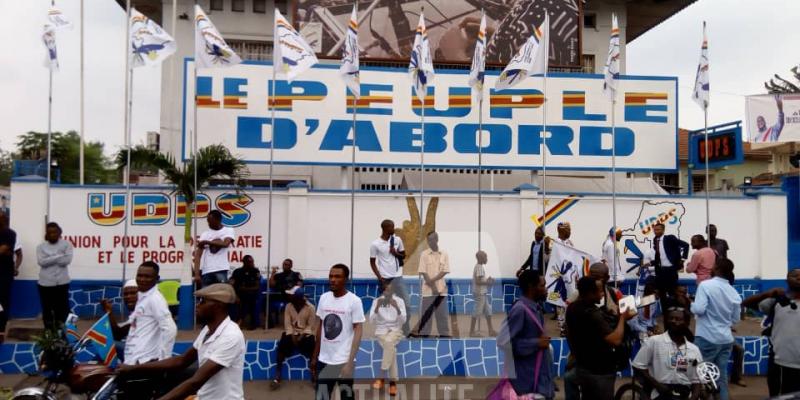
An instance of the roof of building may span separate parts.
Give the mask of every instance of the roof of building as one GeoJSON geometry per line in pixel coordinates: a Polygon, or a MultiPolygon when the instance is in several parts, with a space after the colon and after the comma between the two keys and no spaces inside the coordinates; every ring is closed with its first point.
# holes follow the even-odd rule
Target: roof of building
{"type": "MultiPolygon", "coordinates": [[[[761,161],[772,161],[772,152],[765,149],[753,149],[749,142],[743,142],[744,156],[746,160],[761,161]]],[[[688,162],[688,135],[689,131],[685,129],[679,129],[679,160],[683,163],[688,162]]]]}
{"type": "Polygon", "coordinates": [[[626,2],[627,23],[626,28],[626,42],[631,42],[646,32],[653,28],[696,1],[697,0],[630,0],[626,2]]]}

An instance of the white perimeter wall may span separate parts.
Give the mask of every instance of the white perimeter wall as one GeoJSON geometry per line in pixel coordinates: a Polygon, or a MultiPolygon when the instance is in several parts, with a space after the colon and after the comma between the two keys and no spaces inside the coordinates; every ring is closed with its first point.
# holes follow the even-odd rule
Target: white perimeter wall
{"type": "MultiPolygon", "coordinates": [[[[325,277],[329,266],[339,262],[350,264],[350,193],[310,193],[303,187],[287,191],[275,191],[273,202],[274,219],[271,264],[277,266],[284,257],[294,258],[296,269],[310,277],[325,277]]],[[[719,227],[719,236],[729,242],[738,278],[784,279],[787,269],[787,232],[786,197],[778,195],[765,195],[755,198],[711,199],[712,222],[719,227]]],[[[101,226],[91,222],[88,211],[89,193],[124,193],[124,188],[116,187],[53,187],[52,192],[52,220],[62,225],[65,235],[99,238],[101,246],[77,247],[71,270],[72,279],[120,279],[122,246],[113,244],[114,238],[123,236],[123,225],[101,226]],[[111,261],[100,253],[112,251],[111,261]]],[[[490,275],[511,277],[527,255],[535,226],[531,216],[541,215],[541,196],[532,190],[519,193],[483,195],[483,247],[489,256],[490,275]]],[[[692,234],[702,233],[705,222],[705,203],[703,198],[673,197],[643,198],[619,197],[617,203],[618,225],[625,230],[625,239],[634,239],[640,248],[647,248],[652,234],[645,235],[642,229],[662,215],[669,232],[688,242],[692,234]]],[[[473,194],[426,194],[426,207],[431,195],[439,198],[435,219],[441,247],[451,255],[451,278],[470,278],[477,246],[477,196],[473,194]]],[[[411,220],[405,194],[360,194],[356,195],[354,271],[356,277],[370,277],[369,243],[380,234],[379,224],[384,218],[393,219],[398,227],[411,220]]],[[[44,183],[13,182],[12,187],[11,224],[23,246],[25,256],[20,279],[35,279],[38,273],[34,249],[43,236],[46,190],[44,183]]],[[[608,197],[583,196],[548,224],[548,235],[556,236],[555,222],[570,221],[576,247],[599,257],[602,243],[612,223],[611,201],[608,197]]],[[[169,220],[161,226],[129,226],[129,236],[147,236],[149,248],[131,248],[134,266],[153,252],[167,260],[161,262],[164,278],[178,278],[185,269],[175,256],[182,251],[183,227],[175,225],[174,202],[172,197],[169,220]],[[168,245],[171,238],[175,247],[168,245]]],[[[250,253],[264,271],[267,264],[267,191],[247,191],[253,202],[246,207],[250,214],[250,220],[236,229],[237,235],[251,238],[250,243],[235,249],[237,257],[250,253]],[[253,239],[261,239],[260,246],[253,239]]],[[[136,189],[132,193],[172,192],[169,188],[136,189]]],[[[566,197],[561,195],[548,199],[549,209],[566,197]]],[[[226,191],[212,190],[207,192],[212,200],[226,191]]],[[[199,232],[207,228],[204,218],[198,225],[199,232]]]]}

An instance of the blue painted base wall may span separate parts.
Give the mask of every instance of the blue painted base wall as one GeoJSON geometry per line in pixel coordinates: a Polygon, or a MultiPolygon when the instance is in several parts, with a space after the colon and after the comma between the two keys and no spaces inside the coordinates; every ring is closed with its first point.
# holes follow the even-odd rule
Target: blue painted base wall
{"type": "MultiPolygon", "coordinates": [[[[98,318],[103,312],[99,303],[102,298],[111,299],[118,313],[122,311],[121,286],[119,281],[73,281],[70,285],[70,306],[74,313],[83,318],[98,318]]],[[[35,280],[16,280],[12,288],[12,299],[11,310],[12,318],[33,318],[42,313],[35,280]]],[[[472,314],[474,303],[471,281],[467,279],[454,279],[448,281],[448,305],[451,313],[462,314],[472,314]]],[[[496,282],[489,293],[491,306],[494,313],[502,313],[507,311],[519,295],[515,279],[501,279],[496,282]]],[[[356,279],[351,282],[351,290],[362,299],[365,312],[369,310],[373,301],[380,293],[378,283],[372,279],[356,279]]],[[[743,298],[777,286],[785,286],[784,280],[739,279],[734,286],[743,298]]],[[[179,308],[178,323],[180,329],[190,329],[194,316],[193,298],[190,286],[183,286],[178,293],[181,304],[179,308]]],[[[327,280],[317,279],[307,279],[305,283],[306,293],[310,301],[316,305],[321,295],[328,290],[327,280]]],[[[406,279],[412,311],[417,312],[420,302],[420,288],[418,279],[406,279]]],[[[628,280],[619,288],[626,293],[633,293],[635,289],[635,280],[628,280]]],[[[690,293],[694,293],[696,286],[694,280],[682,280],[681,284],[688,286],[690,293]]],[[[266,291],[266,282],[262,282],[262,291],[266,291]]],[[[261,302],[266,302],[262,297],[261,302]]]]}
{"type": "MultiPolygon", "coordinates": [[[[401,377],[436,376],[484,377],[500,377],[505,356],[497,350],[495,339],[444,339],[440,340],[406,340],[398,344],[398,369],[401,377]]],[[[248,341],[245,359],[244,376],[245,380],[258,380],[273,379],[275,371],[277,340],[263,341],[248,341]]],[[[0,346],[0,373],[8,374],[34,373],[36,356],[32,343],[6,343],[0,346]]],[[[746,375],[766,375],[768,344],[766,339],[761,337],[740,337],[736,339],[745,349],[744,371],[746,375]]],[[[356,361],[356,378],[368,379],[379,375],[382,356],[382,349],[376,340],[363,340],[356,361]]],[[[294,355],[282,366],[284,379],[301,380],[311,379],[304,356],[294,355]]],[[[559,375],[563,374],[569,352],[565,339],[558,338],[551,341],[554,358],[554,367],[559,375]]],[[[191,342],[180,342],[175,345],[175,354],[181,353],[191,346],[191,342]]],[[[81,354],[84,361],[87,355],[81,354]]]]}

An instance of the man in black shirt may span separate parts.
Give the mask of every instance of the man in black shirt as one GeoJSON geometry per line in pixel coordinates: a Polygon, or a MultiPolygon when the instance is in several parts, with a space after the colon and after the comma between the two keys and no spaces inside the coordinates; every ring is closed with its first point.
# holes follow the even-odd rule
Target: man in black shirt
{"type": "Polygon", "coordinates": [[[714,224],[710,224],[708,228],[709,242],[709,247],[716,251],[718,257],[728,258],[727,254],[729,247],[727,241],[723,239],[717,238],[717,228],[714,224]]]}
{"type": "Polygon", "coordinates": [[[286,291],[296,286],[302,286],[303,279],[301,274],[292,270],[293,266],[293,260],[286,258],[282,264],[282,272],[278,273],[278,268],[273,266],[268,283],[270,290],[269,304],[270,302],[268,321],[268,328],[275,326],[278,322],[280,312],[290,301],[289,297],[286,295],[286,291]]]}
{"type": "Polygon", "coordinates": [[[5,336],[6,325],[10,311],[10,293],[15,274],[14,253],[14,249],[16,242],[16,233],[9,228],[9,222],[7,216],[2,212],[0,212],[0,307],[2,307],[2,311],[0,311],[0,343],[3,343],[5,336]]]}
{"type": "Polygon", "coordinates": [[[619,314],[615,325],[611,326],[604,312],[596,305],[603,297],[603,288],[602,283],[589,275],[578,280],[578,287],[579,295],[578,300],[568,306],[566,318],[568,343],[576,362],[576,380],[584,397],[591,393],[591,399],[604,400],[613,399],[616,374],[616,363],[614,353],[614,348],[623,342],[625,323],[636,315],[635,310],[619,314]]]}
{"type": "Polygon", "coordinates": [[[240,327],[246,326],[246,329],[251,330],[256,328],[258,320],[257,303],[261,282],[261,275],[259,270],[255,267],[253,256],[246,255],[242,258],[243,266],[235,270],[232,275],[230,282],[233,285],[239,300],[238,317],[240,327]]]}

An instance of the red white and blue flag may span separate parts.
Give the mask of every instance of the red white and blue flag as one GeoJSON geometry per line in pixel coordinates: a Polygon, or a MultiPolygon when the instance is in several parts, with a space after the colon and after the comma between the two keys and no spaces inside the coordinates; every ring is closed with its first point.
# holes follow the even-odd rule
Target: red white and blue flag
{"type": "Polygon", "coordinates": [[[434,76],[434,68],[431,55],[427,32],[425,24],[424,13],[420,13],[420,17],[411,53],[410,63],[408,69],[416,94],[424,108],[427,91],[427,86],[432,83],[434,76]]]}
{"type": "Polygon", "coordinates": [[[616,14],[612,14],[612,26],[610,38],[609,47],[606,63],[604,69],[604,83],[603,90],[610,100],[615,101],[620,73],[620,43],[618,21],[616,14]]]}
{"type": "Polygon", "coordinates": [[[709,93],[710,87],[708,49],[708,42],[706,34],[706,23],[703,21],[703,40],[701,48],[701,53],[695,81],[693,96],[693,100],[705,110],[708,108],[709,102],[709,93]]]}

